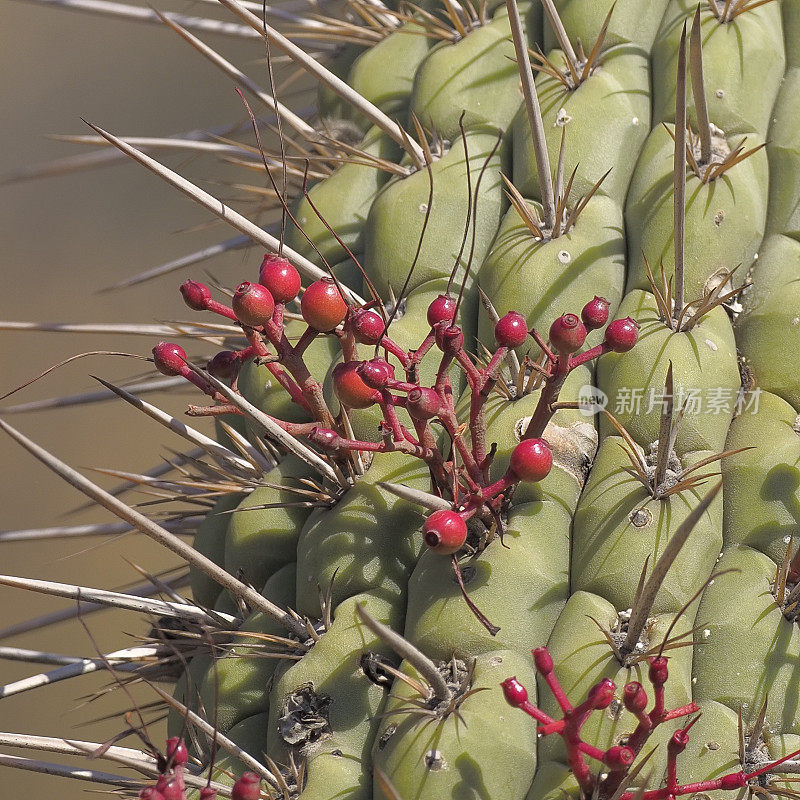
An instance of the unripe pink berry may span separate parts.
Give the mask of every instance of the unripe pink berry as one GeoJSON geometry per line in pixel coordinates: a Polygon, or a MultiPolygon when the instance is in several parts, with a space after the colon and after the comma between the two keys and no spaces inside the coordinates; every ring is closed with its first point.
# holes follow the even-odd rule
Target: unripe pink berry
{"type": "Polygon", "coordinates": [[[588,302],[581,311],[581,318],[587,330],[589,331],[601,328],[608,322],[610,307],[609,301],[602,297],[595,296],[592,301],[588,302]]]}
{"type": "Polygon", "coordinates": [[[232,789],[232,800],[259,800],[260,796],[260,779],[258,775],[252,772],[245,772],[235,783],[232,789]]]}
{"type": "Polygon", "coordinates": [[[367,408],[380,400],[380,393],[373,388],[366,385],[360,376],[358,369],[362,362],[348,361],[336,365],[332,372],[333,385],[336,395],[343,404],[354,409],[362,409],[367,408]]]}
{"type": "Polygon", "coordinates": [[[181,766],[187,762],[189,757],[185,742],[179,737],[169,737],[166,743],[166,753],[167,759],[171,762],[173,766],[181,766]]]}
{"type": "Polygon", "coordinates": [[[182,347],[173,343],[159,342],[152,350],[155,365],[158,371],[165,375],[172,376],[182,374],[186,367],[186,354],[182,347]]]}
{"type": "Polygon", "coordinates": [[[253,283],[245,281],[238,286],[233,296],[232,307],[237,319],[243,324],[249,327],[261,327],[271,321],[275,305],[273,297],[267,288],[258,283],[253,283]]]}
{"type": "Polygon", "coordinates": [[[377,358],[361,363],[357,368],[358,375],[367,386],[376,389],[380,389],[384,388],[389,380],[393,380],[394,376],[394,370],[388,362],[381,358],[377,358]]]}
{"type": "Polygon", "coordinates": [[[533,650],[532,653],[537,671],[545,675],[553,672],[554,666],[552,657],[546,647],[540,647],[533,650]]]}
{"type": "Polygon", "coordinates": [[[550,329],[549,338],[553,347],[558,353],[566,355],[576,352],[583,344],[586,338],[587,332],[586,328],[579,318],[573,314],[564,314],[553,322],[550,329]]]}
{"type": "Polygon", "coordinates": [[[506,701],[513,707],[519,708],[528,701],[528,693],[524,686],[517,680],[516,676],[504,680],[501,685],[503,690],[506,701]]]}
{"type": "Polygon", "coordinates": [[[603,709],[608,707],[614,699],[615,684],[608,678],[604,678],[592,687],[588,693],[587,700],[594,709],[603,709]]]}
{"type": "Polygon", "coordinates": [[[406,407],[411,417],[415,419],[424,421],[431,419],[437,415],[441,409],[441,402],[439,397],[435,390],[425,387],[416,387],[408,392],[406,407]]]}
{"type": "Polygon", "coordinates": [[[427,546],[435,552],[443,554],[453,554],[461,548],[466,540],[467,534],[467,526],[462,517],[453,510],[443,509],[434,512],[426,520],[423,527],[423,537],[427,546]]]}
{"type": "Polygon", "coordinates": [[[618,319],[611,322],[606,329],[605,334],[605,342],[613,352],[623,353],[632,349],[637,342],[639,326],[632,318],[628,317],[624,319],[618,319]]]}
{"type": "Polygon", "coordinates": [[[536,482],[543,480],[550,472],[553,461],[553,455],[546,441],[540,438],[522,440],[511,453],[509,468],[516,478],[523,481],[536,482]]]}
{"type": "Polygon", "coordinates": [[[220,351],[208,361],[206,369],[213,377],[223,381],[232,379],[235,374],[238,360],[236,354],[232,351],[220,351]]]}
{"type": "Polygon", "coordinates": [[[267,288],[276,302],[287,303],[295,299],[301,288],[301,278],[299,273],[293,265],[286,259],[274,254],[267,254],[263,259],[259,275],[259,283],[267,288]]]}
{"type": "Polygon", "coordinates": [[[444,294],[440,294],[430,304],[427,311],[427,321],[432,328],[441,322],[454,320],[456,309],[456,300],[449,295],[444,294]]]}
{"type": "Polygon", "coordinates": [[[351,324],[354,337],[358,343],[368,345],[375,345],[381,340],[384,334],[384,322],[380,315],[373,311],[366,309],[359,309],[353,313],[351,324]]]}
{"type": "Polygon", "coordinates": [[[187,306],[192,309],[198,311],[206,310],[211,299],[211,293],[208,287],[201,283],[191,280],[186,280],[180,287],[180,291],[187,306]]]}
{"type": "Polygon", "coordinates": [[[347,312],[347,305],[333,279],[327,277],[317,280],[306,289],[301,298],[301,312],[304,319],[311,328],[323,332],[331,331],[344,320],[347,312]]]}
{"type": "Polygon", "coordinates": [[[511,311],[499,320],[495,326],[494,333],[495,338],[498,345],[512,349],[519,347],[526,341],[528,333],[527,323],[523,315],[515,311],[511,311]]]}
{"type": "Polygon", "coordinates": [[[207,786],[200,789],[200,800],[217,800],[218,795],[216,789],[207,786]]]}

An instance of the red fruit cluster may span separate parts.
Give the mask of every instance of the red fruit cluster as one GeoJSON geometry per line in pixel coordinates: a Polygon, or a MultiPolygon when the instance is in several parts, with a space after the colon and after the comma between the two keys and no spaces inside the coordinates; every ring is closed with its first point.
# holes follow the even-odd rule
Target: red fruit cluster
{"type": "MultiPolygon", "coordinates": [[[[188,795],[184,778],[184,766],[188,760],[188,751],[182,739],[174,737],[167,740],[166,756],[163,760],[165,764],[155,786],[142,788],[139,793],[140,800],[187,800],[188,795]]],[[[231,789],[231,800],[261,800],[261,778],[255,773],[246,771],[235,782],[231,789]]],[[[207,785],[201,789],[199,795],[202,800],[216,800],[218,791],[207,785]]]]}
{"type": "Polygon", "coordinates": [[[667,746],[667,785],[650,791],[632,790],[623,791],[626,776],[654,730],[663,723],[696,714],[699,709],[695,703],[671,710],[664,708],[665,686],[669,677],[668,660],[662,656],[651,658],[648,675],[653,690],[654,700],[652,710],[647,713],[648,696],[643,686],[633,680],[623,688],[623,704],[637,722],[636,728],[625,737],[625,743],[615,745],[603,750],[584,741],[581,737],[581,730],[593,712],[608,708],[614,698],[615,684],[606,677],[590,688],[585,701],[573,707],[556,677],[553,660],[548,650],[543,647],[531,651],[536,668],[553,695],[562,712],[562,719],[554,719],[529,702],[528,692],[515,676],[506,679],[501,685],[506,700],[512,707],[520,709],[537,721],[539,736],[560,735],[567,750],[567,760],[584,796],[607,800],[612,797],[622,800],[675,800],[680,797],[722,790],[741,790],[754,778],[770,770],[782,762],[796,757],[800,750],[750,773],[740,770],[721,777],[688,784],[679,784],[677,759],[689,743],[689,732],[697,717],[673,733],[667,746]],[[602,765],[595,774],[589,769],[589,758],[602,765]]]}
{"type": "MultiPolygon", "coordinates": [[[[139,795],[140,800],[187,800],[186,784],[184,777],[184,768],[189,758],[187,749],[183,740],[178,737],[173,737],[167,740],[166,752],[164,758],[159,757],[161,772],[154,787],[146,787],[140,790],[139,795]]],[[[207,786],[201,793],[201,799],[206,800],[216,800],[217,794],[215,790],[207,786]]]]}
{"type": "Polygon", "coordinates": [[[556,371],[565,372],[609,352],[623,353],[633,348],[638,340],[639,325],[632,318],[616,319],[606,325],[603,343],[578,354],[585,341],[588,332],[603,327],[608,322],[609,312],[609,302],[601,297],[596,297],[582,308],[580,320],[575,314],[565,314],[554,321],[549,332],[550,344],[555,353],[548,353],[551,362],[555,367],[556,371]]]}
{"type": "Polygon", "coordinates": [[[460,299],[446,292],[435,297],[426,311],[427,327],[417,348],[407,349],[393,340],[377,298],[360,306],[347,299],[338,283],[331,276],[315,280],[303,291],[298,270],[284,257],[267,253],[261,264],[258,283],[241,282],[234,292],[230,308],[213,300],[207,286],[187,280],[180,290],[190,308],[211,311],[238,322],[248,343],[242,349],[221,351],[208,362],[208,374],[190,368],[180,346],[161,342],[152,352],[157,368],[168,375],[183,375],[215,400],[216,406],[190,408],[192,414],[241,413],[242,404],[234,401],[241,364],[256,358],[302,410],[309,421],[296,422],[270,417],[273,423],[291,436],[305,438],[334,464],[338,475],[353,475],[352,451],[363,453],[402,452],[424,461],[431,476],[437,507],[443,498],[449,508],[437,508],[423,523],[423,540],[434,552],[454,556],[454,568],[459,576],[456,554],[467,544],[467,521],[476,519],[474,548],[486,547],[495,530],[503,536],[503,521],[511,495],[518,483],[544,481],[553,467],[553,454],[542,435],[554,413],[561,388],[570,370],[611,350],[622,352],[634,345],[638,331],[633,320],[616,320],[608,324],[609,302],[596,296],[579,314],[565,313],[550,326],[549,344],[513,309],[497,320],[494,330],[496,346],[485,365],[477,363],[457,319],[460,299]],[[510,352],[524,347],[530,335],[547,358],[535,370],[542,378],[538,404],[520,442],[511,453],[508,468],[499,479],[490,480],[495,449],[487,439],[486,402],[501,380],[507,383],[503,369],[518,370],[518,358],[510,352]],[[340,344],[341,355],[329,378],[340,407],[331,412],[323,386],[326,375],[313,375],[304,358],[311,342],[325,334],[340,344]],[[370,442],[353,438],[350,416],[372,406],[381,415],[376,436],[370,442]],[[468,418],[459,419],[451,374],[459,369],[469,387],[468,418]],[[286,334],[286,304],[298,301],[300,313],[306,326],[299,337],[286,334]],[[588,332],[607,325],[604,343],[581,353],[588,332]],[[438,358],[438,367],[420,369],[425,358],[438,358]],[[433,376],[430,385],[421,384],[420,373],[433,376]],[[375,348],[368,357],[360,347],[375,348]]]}

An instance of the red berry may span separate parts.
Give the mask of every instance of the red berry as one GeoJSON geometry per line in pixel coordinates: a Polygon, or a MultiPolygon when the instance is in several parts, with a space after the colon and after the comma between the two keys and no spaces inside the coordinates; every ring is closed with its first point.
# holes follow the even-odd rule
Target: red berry
{"type": "Polygon", "coordinates": [[[435,339],[437,346],[441,351],[450,355],[454,355],[462,349],[464,340],[463,333],[460,327],[444,322],[436,325],[435,329],[435,339]]]}
{"type": "Polygon", "coordinates": [[[637,342],[639,326],[637,322],[628,316],[626,319],[618,319],[611,322],[606,329],[605,334],[605,342],[613,352],[623,353],[632,349],[637,342]]]}
{"type": "Polygon", "coordinates": [[[288,303],[295,299],[301,288],[301,278],[299,273],[293,265],[286,259],[273,254],[267,254],[264,258],[260,270],[259,283],[267,288],[277,303],[288,303]]]}
{"type": "Polygon", "coordinates": [[[218,795],[216,789],[207,786],[200,789],[200,800],[217,800],[218,795]]]}
{"type": "Polygon", "coordinates": [[[376,345],[383,337],[385,328],[383,319],[376,312],[365,309],[359,309],[353,313],[351,321],[352,331],[357,342],[366,345],[376,345]]]}
{"type": "Polygon", "coordinates": [[[186,367],[186,354],[182,347],[174,343],[160,342],[152,350],[155,365],[159,372],[165,375],[173,376],[182,374],[186,367]]]}
{"type": "Polygon", "coordinates": [[[429,305],[427,312],[427,320],[430,326],[434,327],[440,322],[454,320],[456,309],[456,300],[449,295],[441,294],[429,305]]]}
{"type": "Polygon", "coordinates": [[[668,744],[668,752],[672,754],[677,754],[683,752],[689,743],[689,735],[687,731],[682,729],[677,729],[672,735],[668,744]]]}
{"type": "Polygon", "coordinates": [[[244,282],[237,287],[232,300],[232,308],[238,320],[243,324],[249,327],[261,327],[271,321],[275,305],[273,297],[267,288],[258,283],[244,282]]]}
{"type": "Polygon", "coordinates": [[[533,650],[532,653],[537,671],[544,675],[551,673],[554,669],[554,665],[552,657],[546,647],[540,647],[533,650]]]}
{"type": "Polygon", "coordinates": [[[435,552],[443,554],[453,554],[461,548],[466,540],[467,534],[467,526],[461,516],[452,510],[444,509],[433,512],[426,520],[423,527],[423,537],[427,546],[435,552]]]}
{"type": "Polygon", "coordinates": [[[323,332],[331,331],[344,320],[347,312],[347,306],[332,278],[323,278],[311,284],[304,292],[301,299],[301,314],[308,325],[316,330],[323,332]]]}
{"type": "Polygon", "coordinates": [[[516,478],[523,481],[536,482],[543,480],[550,472],[553,461],[552,452],[544,439],[537,438],[524,440],[516,446],[511,455],[509,468],[516,478]]]}
{"type": "Polygon", "coordinates": [[[435,417],[439,412],[441,408],[441,402],[439,396],[433,389],[425,387],[416,387],[408,392],[406,407],[411,417],[415,419],[424,421],[435,417]]]}
{"type": "Polygon", "coordinates": [[[166,743],[166,756],[173,766],[180,766],[186,763],[189,757],[187,749],[183,740],[179,737],[170,737],[166,743]]]}
{"type": "Polygon", "coordinates": [[[649,679],[654,686],[660,686],[665,684],[668,678],[668,663],[666,658],[662,656],[654,658],[650,660],[649,679]]]}
{"type": "Polygon", "coordinates": [[[164,800],[163,796],[156,788],[152,787],[146,787],[139,791],[139,796],[140,800],[164,800]]]}
{"type": "Polygon", "coordinates": [[[208,287],[201,283],[192,280],[188,280],[180,286],[180,291],[187,306],[192,309],[198,311],[206,310],[208,307],[208,303],[211,299],[211,293],[208,287]]]}
{"type": "Polygon", "coordinates": [[[237,363],[238,359],[234,351],[219,351],[213,358],[208,361],[206,370],[214,377],[220,380],[229,380],[233,378],[237,370],[237,363]]]}
{"type": "Polygon", "coordinates": [[[570,354],[576,352],[584,343],[587,333],[585,326],[575,314],[565,314],[554,321],[550,329],[549,336],[553,348],[560,354],[570,354]]]}
{"type": "Polygon", "coordinates": [[[388,381],[394,379],[394,370],[388,362],[380,358],[376,358],[360,364],[357,369],[358,374],[366,385],[374,389],[381,389],[385,387],[388,381]]]}
{"type": "Polygon", "coordinates": [[[252,772],[245,772],[235,783],[232,789],[231,800],[259,800],[260,796],[260,779],[258,775],[252,772]]]}
{"type": "Polygon", "coordinates": [[[528,693],[524,686],[517,680],[516,676],[504,680],[501,684],[504,694],[506,700],[512,707],[519,708],[528,701],[528,693]]]}
{"type": "Polygon", "coordinates": [[[647,705],[648,699],[647,694],[640,682],[633,681],[626,684],[623,691],[623,701],[626,708],[632,712],[640,712],[645,710],[647,705]]]}
{"type": "Polygon", "coordinates": [[[498,345],[513,349],[521,346],[526,340],[528,334],[527,323],[523,315],[512,310],[499,320],[496,325],[494,331],[495,338],[498,345]]]}
{"type": "Polygon", "coordinates": [[[581,311],[581,318],[587,330],[589,331],[601,328],[607,323],[609,317],[610,305],[608,300],[599,296],[595,296],[592,301],[588,302],[581,311]]]}
{"type": "Polygon", "coordinates": [[[158,780],[156,788],[163,798],[163,800],[185,800],[184,789],[185,788],[183,780],[176,775],[171,776],[161,775],[158,780]]]}
{"type": "Polygon", "coordinates": [[[332,372],[334,391],[341,402],[348,407],[356,409],[364,409],[376,403],[380,398],[379,392],[365,384],[359,374],[358,369],[362,362],[348,361],[336,365],[332,372]]]}
{"type": "Polygon", "coordinates": [[[743,788],[747,785],[747,776],[742,772],[726,774],[720,778],[720,789],[725,790],[733,790],[743,788]]]}
{"type": "Polygon", "coordinates": [[[591,688],[588,693],[587,699],[590,705],[595,709],[603,709],[608,707],[614,699],[615,684],[608,678],[604,678],[591,688]]]}
{"type": "Polygon", "coordinates": [[[635,755],[633,751],[630,747],[620,745],[616,745],[609,748],[604,754],[603,762],[614,771],[622,770],[631,765],[635,759],[635,755]]]}

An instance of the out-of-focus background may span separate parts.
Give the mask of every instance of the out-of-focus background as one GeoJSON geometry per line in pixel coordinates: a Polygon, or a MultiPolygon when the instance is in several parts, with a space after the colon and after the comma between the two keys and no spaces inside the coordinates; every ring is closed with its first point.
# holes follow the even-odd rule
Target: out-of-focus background
{"type": "MultiPolygon", "coordinates": [[[[115,166],[29,182],[0,185],[0,319],[62,322],[149,321],[192,318],[176,289],[185,276],[202,279],[209,268],[228,286],[256,274],[260,252],[241,250],[135,288],[109,294],[97,292],[122,278],[236,234],[218,223],[199,229],[213,218],[139,166],[124,161],[115,166]]],[[[82,152],[87,148],[46,139],[48,133],[87,133],[80,116],[120,135],[164,135],[240,121],[245,116],[232,84],[173,33],[161,27],[102,18],[29,3],[4,0],[0,30],[0,121],[0,178],[24,166],[82,152]]],[[[9,415],[6,420],[74,466],[144,470],[182,443],[118,400],[71,409],[9,415]]],[[[114,589],[140,580],[125,558],[155,572],[173,563],[171,557],[136,534],[114,540],[90,538],[33,542],[0,542],[0,572],[114,589]]],[[[119,720],[87,724],[128,704],[119,691],[87,704],[86,697],[108,684],[108,675],[100,672],[0,700],[0,730],[102,741],[120,730],[119,720]]],[[[0,432],[0,530],[112,520],[96,510],[71,513],[83,503],[81,497],[0,432]]],[[[0,331],[0,395],[68,356],[87,350],[120,350],[147,355],[155,342],[147,337],[0,331]]],[[[91,657],[97,645],[106,652],[134,642],[127,634],[144,634],[147,624],[134,614],[105,611],[86,617],[94,643],[77,620],[0,640],[0,644],[91,657]]],[[[3,402],[0,406],[94,389],[93,373],[116,381],[142,372],[148,365],[128,359],[93,356],[74,362],[3,402]]],[[[72,800],[102,786],[21,772],[0,766],[1,796],[17,800],[48,797],[72,800]]],[[[68,606],[70,602],[0,588],[0,628],[68,606]]],[[[207,37],[212,43],[265,85],[267,81],[259,42],[207,37]]],[[[210,160],[171,155],[166,162],[194,180],[237,175],[210,160]]],[[[0,685],[51,667],[0,661],[0,685]]],[[[148,396],[175,414],[180,413],[188,394],[181,397],[148,396]]],[[[209,7],[182,3],[169,9],[191,13],[209,7]]],[[[114,764],[83,761],[85,767],[114,772],[114,764]]],[[[230,188],[208,181],[201,185],[226,197],[230,188]]],[[[54,760],[59,758],[0,747],[2,751],[54,760]]],[[[160,742],[164,730],[152,729],[153,738],[160,742]]],[[[100,477],[100,482],[109,487],[117,481],[100,477]]],[[[139,747],[131,738],[120,744],[139,747]]]]}

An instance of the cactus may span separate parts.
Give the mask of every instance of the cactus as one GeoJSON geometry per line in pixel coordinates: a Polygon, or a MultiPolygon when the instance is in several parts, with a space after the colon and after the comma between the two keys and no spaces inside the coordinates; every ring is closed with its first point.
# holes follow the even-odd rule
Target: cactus
{"type": "MultiPolygon", "coordinates": [[[[179,293],[206,322],[175,328],[192,346],[159,341],[149,357],[157,371],[194,392],[186,423],[124,388],[102,381],[108,391],[185,439],[192,448],[167,469],[131,477],[168,499],[169,514],[149,515],[78,473],[0,418],[1,429],[76,489],[186,561],[191,601],[153,577],[164,600],[9,576],[3,584],[148,613],[154,620],[146,643],[96,660],[123,687],[128,673],[152,686],[169,729],[162,755],[136,707],[144,751],[0,733],[4,745],[103,755],[139,770],[139,779],[99,773],[89,777],[155,800],[223,797],[376,800],[479,797],[494,800],[674,800],[678,797],[798,797],[786,775],[800,770],[800,715],[795,698],[800,616],[800,554],[793,537],[800,515],[800,403],[797,288],[800,272],[795,221],[796,125],[792,112],[800,47],[800,19],[793,0],[623,1],[389,4],[355,0],[352,19],[326,8],[311,16],[220,0],[233,19],[228,34],[267,42],[268,92],[200,40],[223,24],[201,17],[144,13],[143,18],[169,26],[239,85],[254,136],[236,158],[262,180],[275,223],[262,227],[125,140],[92,124],[95,134],[232,226],[267,253],[229,289],[187,278],[179,293]],[[281,102],[277,50],[320,83],[316,125],[281,102]],[[301,48],[312,42],[331,57],[315,60],[301,48]],[[250,109],[256,101],[275,115],[265,123],[250,109]]],[[[82,777],[69,768],[11,759],[0,763],[82,777]]],[[[81,671],[68,663],[31,686],[81,671]]],[[[102,0],[93,9],[115,14],[135,13],[102,0]]]]}

